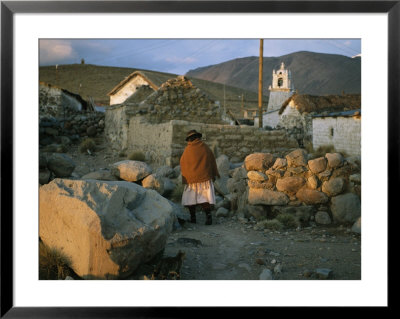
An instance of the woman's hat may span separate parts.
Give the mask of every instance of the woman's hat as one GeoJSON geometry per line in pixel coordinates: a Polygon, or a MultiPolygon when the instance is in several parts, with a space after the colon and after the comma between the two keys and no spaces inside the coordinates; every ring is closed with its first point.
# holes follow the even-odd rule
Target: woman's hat
{"type": "Polygon", "coordinates": [[[190,130],[187,134],[187,136],[185,140],[188,141],[189,138],[192,137],[197,136],[195,137],[201,138],[202,136],[203,135],[195,130],[190,130]]]}

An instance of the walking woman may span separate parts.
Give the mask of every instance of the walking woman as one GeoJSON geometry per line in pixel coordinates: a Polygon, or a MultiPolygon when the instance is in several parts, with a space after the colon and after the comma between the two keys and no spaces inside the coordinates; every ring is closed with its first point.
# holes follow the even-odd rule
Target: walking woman
{"type": "Polygon", "coordinates": [[[202,134],[195,130],[191,130],[187,134],[186,140],[187,144],[181,157],[180,162],[182,177],[182,182],[184,185],[184,189],[182,197],[182,205],[188,207],[191,217],[191,223],[196,223],[196,206],[200,205],[206,214],[206,225],[212,225],[212,220],[211,211],[215,202],[215,193],[213,181],[218,177],[220,177],[217,167],[214,155],[209,147],[201,140],[202,134]]]}

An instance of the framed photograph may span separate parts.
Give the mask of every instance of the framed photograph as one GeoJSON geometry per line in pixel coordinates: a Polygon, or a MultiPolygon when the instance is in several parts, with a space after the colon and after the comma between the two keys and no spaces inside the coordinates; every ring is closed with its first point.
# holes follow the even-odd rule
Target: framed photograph
{"type": "MultiPolygon", "coordinates": [[[[400,63],[400,1],[360,1],[1,1],[1,301],[1,317],[12,318],[49,317],[107,318],[160,318],[191,317],[191,313],[206,315],[212,311],[219,315],[227,311],[245,307],[247,311],[271,311],[285,307],[389,307],[388,237],[389,213],[397,210],[394,194],[399,175],[399,121],[400,63]],[[360,268],[360,278],[344,277],[337,280],[287,280],[248,280],[181,280],[177,281],[125,280],[40,280],[39,275],[39,136],[40,132],[38,120],[39,108],[39,60],[47,58],[57,80],[58,62],[49,58],[51,54],[74,58],[76,65],[91,64],[91,58],[73,53],[71,46],[63,46],[66,39],[91,43],[90,52],[99,58],[105,49],[110,56],[121,54],[125,57],[131,53],[129,47],[123,51],[101,46],[97,41],[157,40],[154,45],[142,48],[143,53],[167,50],[167,43],[186,41],[204,41],[204,46],[193,51],[192,58],[209,52],[223,40],[227,43],[241,40],[244,47],[250,41],[272,46],[279,40],[310,42],[309,52],[313,50],[311,40],[346,39],[349,45],[347,53],[361,60],[361,92],[362,116],[361,129],[362,183],[362,242],[348,253],[361,253],[361,264],[352,265],[360,268]],[[361,52],[350,48],[352,41],[358,44],[361,52]],[[45,51],[45,45],[51,42],[51,48],[45,51]],[[52,45],[58,40],[59,47],[52,45]]],[[[138,74],[152,90],[162,85],[144,71],[140,73],[121,73],[121,78],[103,99],[104,105],[114,98],[120,103],[116,92],[138,74]]],[[[170,55],[168,61],[176,66],[174,74],[183,74],[181,66],[194,60],[170,55]]],[[[272,81],[272,89],[286,87],[290,91],[290,75],[272,81]]],[[[81,85],[72,94],[62,87],[62,93],[73,99],[85,89],[81,85]]],[[[239,94],[235,91],[238,109],[243,113],[244,93],[239,94]]],[[[304,279],[305,273],[299,261],[299,277],[304,279]]],[[[269,268],[274,269],[276,260],[271,257],[269,268]]],[[[244,262],[239,265],[244,271],[251,266],[244,262]]],[[[177,164],[177,160],[171,157],[164,161],[177,164]]],[[[98,119],[93,130],[102,129],[98,119]]],[[[205,143],[213,141],[203,132],[205,143]]],[[[83,136],[90,131],[85,122],[83,136]]],[[[285,66],[282,62],[280,71],[286,74],[285,66]]],[[[324,242],[335,238],[322,236],[324,242]]],[[[215,239],[220,235],[206,233],[215,239]]],[[[224,84],[223,97],[228,92],[224,84]]],[[[257,98],[255,93],[253,100],[255,108],[257,98]]],[[[320,269],[326,261],[323,257],[320,269]]],[[[92,154],[88,147],[85,152],[92,154]]]]}

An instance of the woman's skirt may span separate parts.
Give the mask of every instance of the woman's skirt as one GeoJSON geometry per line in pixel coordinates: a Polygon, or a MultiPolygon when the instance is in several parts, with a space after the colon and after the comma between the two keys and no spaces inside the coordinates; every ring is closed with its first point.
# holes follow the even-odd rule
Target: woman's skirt
{"type": "Polygon", "coordinates": [[[195,205],[207,202],[213,205],[215,204],[215,193],[214,186],[212,180],[207,181],[199,183],[185,184],[184,189],[182,196],[182,205],[185,206],[195,205]]]}

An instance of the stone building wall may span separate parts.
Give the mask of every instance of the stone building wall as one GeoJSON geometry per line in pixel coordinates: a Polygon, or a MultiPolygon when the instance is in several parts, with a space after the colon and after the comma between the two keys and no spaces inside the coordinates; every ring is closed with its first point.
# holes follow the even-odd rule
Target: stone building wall
{"type": "Polygon", "coordinates": [[[292,101],[291,101],[284,111],[280,116],[280,126],[284,127],[288,132],[288,134],[297,140],[306,141],[311,141],[313,136],[312,123],[312,118],[310,114],[306,113],[300,113],[294,105],[292,101]]]}
{"type": "Polygon", "coordinates": [[[313,132],[313,148],[316,149],[321,146],[333,145],[338,152],[344,152],[352,156],[361,155],[361,117],[319,117],[312,120],[313,132]]]}
{"type": "Polygon", "coordinates": [[[121,104],[118,105],[107,107],[105,114],[105,134],[108,139],[111,143],[113,149],[118,150],[122,150],[128,148],[128,137],[129,121],[129,117],[126,112],[127,112],[127,106],[121,104]]]}
{"type": "Polygon", "coordinates": [[[171,158],[173,155],[173,148],[171,144],[173,139],[173,125],[171,122],[156,124],[150,124],[144,117],[136,116],[129,119],[129,128],[127,133],[128,141],[126,149],[130,151],[140,151],[146,154],[146,158],[148,161],[162,165],[171,165],[171,158]]]}
{"type": "Polygon", "coordinates": [[[128,141],[127,149],[141,151],[145,153],[147,158],[151,161],[163,165],[168,165],[172,167],[179,165],[179,160],[186,145],[185,139],[188,130],[195,129],[203,134],[203,138],[207,144],[213,151],[216,156],[223,154],[227,155],[233,163],[243,161],[246,156],[253,152],[269,152],[278,153],[299,147],[297,143],[294,139],[287,138],[285,130],[266,131],[247,126],[235,126],[216,124],[197,123],[178,120],[173,120],[167,123],[154,124],[147,122],[144,117],[132,117],[129,122],[128,141]]]}
{"type": "Polygon", "coordinates": [[[293,95],[293,92],[289,91],[290,92],[278,91],[271,91],[269,97],[268,107],[268,111],[272,111],[278,109],[280,109],[282,105],[289,97],[293,95]]]}

